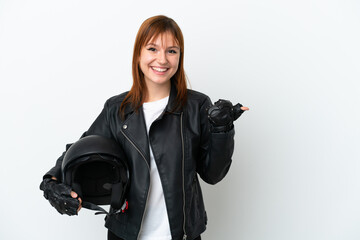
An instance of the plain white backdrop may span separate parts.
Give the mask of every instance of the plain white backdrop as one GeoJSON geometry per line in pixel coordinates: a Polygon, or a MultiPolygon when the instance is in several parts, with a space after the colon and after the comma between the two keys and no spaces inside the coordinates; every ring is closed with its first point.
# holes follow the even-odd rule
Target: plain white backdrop
{"type": "Polygon", "coordinates": [[[236,123],[235,149],[232,168],[226,178],[215,187],[202,183],[209,220],[207,231],[202,235],[205,240],[232,239],[257,240],[360,240],[360,86],[360,2],[355,0],[308,0],[296,1],[276,0],[168,1],[148,1],[22,0],[0,0],[0,57],[1,161],[0,174],[1,194],[0,217],[0,239],[35,239],[39,240],[82,239],[95,240],[106,239],[103,216],[94,216],[92,211],[82,210],[77,217],[60,216],[43,197],[39,185],[43,174],[54,165],[57,158],[65,148],[65,144],[76,141],[100,112],[106,99],[129,89],[131,85],[131,61],[134,39],[140,24],[150,16],[163,14],[173,18],[182,28],[185,39],[185,69],[192,88],[205,93],[215,101],[221,97],[251,107],[236,123]]]}

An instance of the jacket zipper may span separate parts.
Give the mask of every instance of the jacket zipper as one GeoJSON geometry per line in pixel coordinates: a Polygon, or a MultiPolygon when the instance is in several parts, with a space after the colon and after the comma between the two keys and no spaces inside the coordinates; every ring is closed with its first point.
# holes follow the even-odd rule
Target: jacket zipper
{"type": "MultiPolygon", "coordinates": [[[[146,159],[140,150],[136,146],[126,135],[123,131],[124,130],[120,130],[124,136],[133,146],[140,154],[144,160],[148,168],[149,174],[150,172],[150,167],[147,161],[146,160],[146,159]]],[[[147,196],[145,204],[145,208],[143,212],[142,217],[140,228],[137,236],[137,239],[139,239],[139,233],[141,232],[142,228],[142,226],[145,214],[147,208],[147,204],[149,195],[149,190],[147,193],[147,196]]]]}
{"type": "Polygon", "coordinates": [[[185,193],[185,180],[184,171],[185,173],[184,164],[185,160],[184,149],[184,144],[183,127],[183,111],[181,114],[180,123],[181,127],[181,131],[182,149],[182,168],[183,192],[183,219],[183,230],[184,234],[183,236],[183,240],[185,240],[187,239],[186,228],[186,217],[185,200],[186,202],[185,193]]]}

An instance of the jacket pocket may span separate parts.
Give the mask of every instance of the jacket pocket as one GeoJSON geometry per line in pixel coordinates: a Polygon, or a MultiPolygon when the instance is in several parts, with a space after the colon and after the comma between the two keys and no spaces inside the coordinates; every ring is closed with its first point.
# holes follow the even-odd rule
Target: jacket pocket
{"type": "Polygon", "coordinates": [[[189,223],[190,225],[197,224],[198,222],[201,218],[201,213],[202,209],[201,208],[202,204],[200,202],[201,196],[201,192],[198,180],[196,174],[193,178],[192,184],[191,187],[191,193],[189,213],[189,223]]]}

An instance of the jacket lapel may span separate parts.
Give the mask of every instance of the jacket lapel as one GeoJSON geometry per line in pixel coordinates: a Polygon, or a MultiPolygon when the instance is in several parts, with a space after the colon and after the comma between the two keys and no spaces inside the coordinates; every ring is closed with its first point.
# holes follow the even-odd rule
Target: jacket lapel
{"type": "MultiPolygon", "coordinates": [[[[127,137],[130,142],[134,144],[137,149],[144,157],[150,167],[150,162],[149,141],[145,121],[142,105],[137,112],[132,108],[131,104],[128,104],[125,109],[125,115],[127,115],[126,119],[123,123],[122,127],[122,131],[127,137]]],[[[157,120],[160,120],[165,112],[175,114],[180,114],[181,109],[175,109],[177,92],[176,87],[174,82],[172,80],[171,84],[171,88],[170,93],[169,100],[164,112],[161,114],[157,120]]]]}
{"type": "Polygon", "coordinates": [[[122,127],[122,131],[127,137],[131,144],[134,144],[137,149],[143,156],[150,166],[149,140],[148,142],[148,140],[147,131],[142,107],[141,106],[138,112],[133,111],[133,113],[129,115],[123,123],[122,127]]]}

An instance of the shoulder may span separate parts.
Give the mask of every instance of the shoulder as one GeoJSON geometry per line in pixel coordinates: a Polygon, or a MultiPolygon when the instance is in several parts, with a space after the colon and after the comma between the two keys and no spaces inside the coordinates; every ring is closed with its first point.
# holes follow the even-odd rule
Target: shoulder
{"type": "Polygon", "coordinates": [[[207,104],[211,104],[211,102],[210,98],[206,94],[190,89],[188,89],[187,92],[187,102],[190,104],[198,104],[202,105],[207,104]]]}
{"type": "Polygon", "coordinates": [[[113,96],[108,99],[107,100],[105,104],[105,106],[111,107],[114,106],[120,106],[123,101],[127,95],[128,93],[128,91],[127,91],[125,92],[124,92],[120,94],[113,96]]]}

